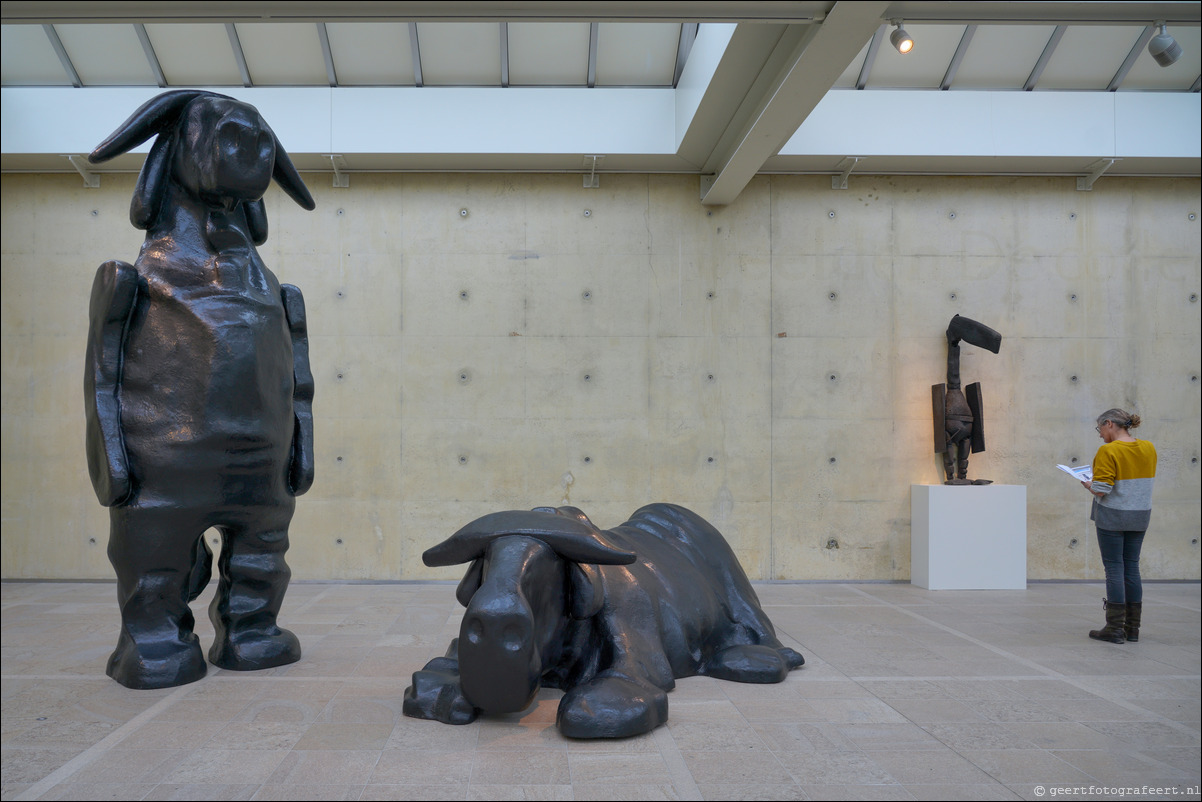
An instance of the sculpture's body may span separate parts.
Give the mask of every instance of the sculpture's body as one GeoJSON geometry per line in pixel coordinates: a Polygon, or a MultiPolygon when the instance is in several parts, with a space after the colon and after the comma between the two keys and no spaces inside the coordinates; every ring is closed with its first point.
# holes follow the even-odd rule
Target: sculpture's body
{"type": "Polygon", "coordinates": [[[996,354],[1000,350],[1001,334],[976,321],[955,314],[946,332],[948,347],[946,385],[941,384],[932,386],[935,433],[935,453],[942,453],[947,485],[990,484],[990,480],[967,480],[968,454],[985,451],[983,409],[979,382],[969,385],[964,391],[960,387],[960,340],[988,349],[996,354]]]}
{"type": "Polygon", "coordinates": [[[531,703],[541,685],[565,690],[556,720],[564,735],[577,738],[623,737],[647,732],[667,721],[667,694],[679,677],[703,675],[750,683],[778,683],[805,660],[799,653],[781,645],[746,576],[720,532],[693,512],[673,505],[655,504],[640,508],[627,523],[610,530],[599,531],[578,508],[566,507],[495,513],[473,522],[422,557],[431,566],[472,562],[456,594],[466,609],[459,636],[447,653],[414,674],[404,702],[405,715],[464,725],[480,714],[518,713],[531,703]]]}
{"type": "Polygon", "coordinates": [[[148,232],[135,266],[115,260],[101,265],[93,285],[85,383],[89,469],[99,501],[112,509],[108,554],[117,574],[122,623],[120,638],[106,670],[118,683],[135,688],[169,687],[199,680],[207,671],[188,604],[209,580],[211,556],[202,534],[212,526],[221,532],[220,585],[210,610],[217,636],[208,658],[222,668],[249,670],[287,664],[300,658],[299,640],[275,624],[290,574],[284,558],[295,500],[313,481],[311,393],[303,299],[298,288],[280,284],[255,251],[268,234],[262,196],[273,176],[300,205],[313,209],[313,200],[273,134],[253,107],[213,93],[186,91],[162,94],[143,106],[90,156],[94,162],[114,157],[159,134],[142,171],[131,207],[131,221],[148,232]]]}

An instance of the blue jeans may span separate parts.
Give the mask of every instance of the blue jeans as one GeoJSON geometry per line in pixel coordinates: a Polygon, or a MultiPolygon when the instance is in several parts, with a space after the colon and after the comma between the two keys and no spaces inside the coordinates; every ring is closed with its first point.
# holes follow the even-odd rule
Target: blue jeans
{"type": "Polygon", "coordinates": [[[1139,558],[1145,531],[1125,531],[1105,530],[1099,527],[1096,532],[1106,577],[1106,598],[1108,602],[1119,604],[1129,604],[1142,603],[1142,586],[1139,568],[1139,558]]]}

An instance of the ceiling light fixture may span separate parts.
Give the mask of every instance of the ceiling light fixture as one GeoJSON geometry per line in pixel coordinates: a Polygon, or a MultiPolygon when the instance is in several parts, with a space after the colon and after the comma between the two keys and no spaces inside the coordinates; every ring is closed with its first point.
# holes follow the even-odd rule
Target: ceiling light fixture
{"type": "Polygon", "coordinates": [[[895,25],[896,29],[890,34],[890,41],[900,54],[908,54],[913,49],[914,41],[903,28],[903,22],[900,20],[892,20],[891,24],[895,25]]]}
{"type": "Polygon", "coordinates": [[[1154,25],[1160,28],[1160,32],[1149,41],[1148,48],[1149,53],[1161,67],[1168,67],[1177,61],[1182,54],[1182,48],[1172,36],[1167,33],[1165,21],[1157,21],[1154,25]]]}

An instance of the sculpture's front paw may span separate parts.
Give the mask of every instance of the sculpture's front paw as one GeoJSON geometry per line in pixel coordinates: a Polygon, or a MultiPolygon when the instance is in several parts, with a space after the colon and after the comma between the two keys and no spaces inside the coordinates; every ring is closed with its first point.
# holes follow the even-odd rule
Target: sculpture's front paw
{"type": "Polygon", "coordinates": [[[138,645],[125,636],[121,638],[116,649],[109,658],[106,673],[120,684],[132,689],[154,689],[179,686],[201,680],[207,672],[203,653],[195,636],[190,634],[182,640],[172,639],[138,645]]]}
{"type": "Polygon", "coordinates": [[[586,739],[627,737],[649,732],[668,720],[668,700],[666,692],[653,686],[637,683],[623,677],[609,676],[599,678],[570,690],[562,699],[557,712],[557,726],[566,737],[586,739]]]}
{"type": "Polygon", "coordinates": [[[412,674],[412,685],[405,690],[403,702],[403,714],[410,717],[438,721],[449,724],[459,725],[471,723],[477,718],[478,711],[464,696],[460,687],[457,661],[451,658],[441,657],[430,661],[425,668],[412,674]]]}
{"type": "Polygon", "coordinates": [[[804,658],[794,650],[783,647],[779,649],[761,645],[734,645],[714,655],[704,669],[704,675],[726,680],[749,683],[776,683],[784,680],[790,670],[804,663],[804,658]]]}
{"type": "Polygon", "coordinates": [[[244,671],[265,669],[294,663],[301,658],[301,649],[299,640],[295,634],[285,629],[272,627],[268,630],[243,630],[217,639],[209,651],[209,661],[223,669],[244,671]]]}

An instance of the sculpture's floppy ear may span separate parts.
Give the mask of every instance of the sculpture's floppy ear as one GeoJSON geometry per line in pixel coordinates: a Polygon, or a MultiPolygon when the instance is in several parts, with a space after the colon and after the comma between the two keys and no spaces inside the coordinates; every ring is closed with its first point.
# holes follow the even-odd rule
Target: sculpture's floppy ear
{"type": "Polygon", "coordinates": [[[482,583],[484,558],[478,558],[472,562],[456,590],[456,598],[463,607],[468,607],[470,600],[482,583]]]}
{"type": "Polygon", "coordinates": [[[273,167],[273,177],[280,186],[298,205],[307,210],[315,209],[315,202],[287,153],[273,132],[271,132],[275,146],[275,159],[273,167]]]}
{"type": "Polygon", "coordinates": [[[106,161],[127,152],[141,144],[151,137],[172,130],[184,108],[195,98],[213,93],[196,90],[181,90],[161,94],[142,105],[89,155],[89,162],[96,163],[106,161]]]}
{"type": "Polygon", "coordinates": [[[560,515],[578,520],[595,531],[600,531],[582,510],[574,506],[562,506],[552,510],[560,515]]]}
{"type": "Polygon", "coordinates": [[[482,556],[491,542],[505,535],[527,535],[540,540],[553,548],[561,557],[574,562],[604,564],[632,564],[637,558],[637,554],[616,548],[594,527],[574,518],[537,511],[514,510],[494,513],[479,518],[462,528],[445,541],[423,552],[423,562],[431,567],[464,563],[482,556]]]}
{"type": "Polygon", "coordinates": [[[170,163],[175,127],[182,112],[193,99],[210,93],[193,90],[183,90],[160,94],[140,107],[89,155],[89,162],[96,163],[108,160],[131,150],[153,136],[159,136],[142,167],[130,207],[130,221],[137,228],[146,230],[153,226],[159,212],[170,177],[170,163]]]}
{"type": "Polygon", "coordinates": [[[136,187],[130,204],[130,220],[134,227],[143,230],[148,230],[153,226],[158,216],[170,178],[170,159],[174,136],[160,136],[153,146],[140,172],[136,187]]]}
{"type": "Polygon", "coordinates": [[[268,239],[268,224],[264,200],[261,198],[255,201],[245,201],[242,205],[247,221],[249,231],[252,240],[256,246],[263,245],[268,239]]]}
{"type": "Polygon", "coordinates": [[[590,618],[599,612],[604,602],[604,591],[598,566],[586,563],[572,563],[569,568],[570,590],[570,614],[573,619],[582,620],[590,618]]]}

